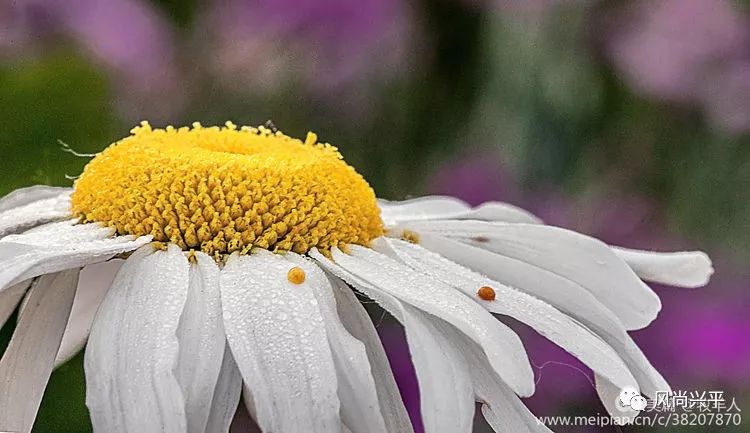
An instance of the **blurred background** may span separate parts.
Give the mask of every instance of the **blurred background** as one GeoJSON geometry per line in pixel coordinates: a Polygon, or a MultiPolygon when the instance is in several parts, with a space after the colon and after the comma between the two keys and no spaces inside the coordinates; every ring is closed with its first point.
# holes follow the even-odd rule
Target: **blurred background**
{"type": "MultiPolygon", "coordinates": [[[[255,125],[270,119],[288,135],[303,136],[308,129],[339,147],[346,159],[364,175],[382,198],[399,199],[430,193],[455,195],[473,204],[500,199],[530,209],[551,224],[571,228],[618,245],[648,249],[701,248],[712,254],[717,272],[709,287],[693,290],[656,287],[665,307],[651,328],[634,333],[635,339],[676,390],[722,390],[750,415],[750,147],[750,2],[726,0],[187,0],[0,0],[0,195],[29,184],[69,185],[88,160],[62,151],[60,141],[83,153],[98,152],[144,118],[154,125],[225,122],[255,125]]],[[[590,373],[562,351],[520,326],[537,373],[538,391],[528,403],[538,416],[604,414],[590,382],[590,373]]],[[[54,372],[34,432],[90,432],[85,403],[81,355],[54,372]]],[[[418,392],[400,328],[371,305],[418,432],[418,392]]],[[[750,431],[750,418],[740,427],[674,428],[662,431],[750,431]]],[[[658,430],[627,427],[597,430],[633,432],[658,430]]],[[[6,345],[11,329],[0,332],[0,350],[6,345]]],[[[478,420],[476,432],[491,431],[478,420]]]]}

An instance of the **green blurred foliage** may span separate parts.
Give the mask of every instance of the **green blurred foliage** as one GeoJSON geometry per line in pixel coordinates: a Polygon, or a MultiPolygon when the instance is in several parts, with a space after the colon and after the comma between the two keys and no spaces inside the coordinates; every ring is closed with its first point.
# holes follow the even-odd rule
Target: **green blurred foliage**
{"type": "Polygon", "coordinates": [[[115,123],[105,75],[87,61],[70,51],[61,50],[39,58],[22,59],[16,62],[0,64],[0,117],[3,123],[0,129],[0,153],[3,159],[3,178],[0,182],[0,192],[6,193],[18,187],[33,184],[70,185],[71,181],[65,177],[79,174],[87,160],[62,151],[61,140],[80,153],[99,151],[103,144],[111,140],[115,123]]]}
{"type": "Polygon", "coordinates": [[[38,432],[57,432],[84,433],[93,432],[85,402],[85,381],[83,365],[83,351],[53,373],[48,384],[33,431],[38,432]]]}

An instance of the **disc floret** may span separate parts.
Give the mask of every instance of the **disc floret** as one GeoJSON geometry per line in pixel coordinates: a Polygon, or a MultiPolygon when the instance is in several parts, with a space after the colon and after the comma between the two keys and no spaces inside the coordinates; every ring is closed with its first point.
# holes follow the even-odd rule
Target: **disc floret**
{"type": "Polygon", "coordinates": [[[229,121],[222,127],[203,127],[198,122],[189,127],[157,129],[143,121],[129,136],[111,145],[89,162],[75,186],[71,201],[73,211],[87,222],[101,222],[116,229],[118,234],[151,235],[157,242],[171,242],[186,250],[200,250],[217,258],[234,252],[247,253],[253,248],[304,253],[315,247],[324,251],[348,244],[366,245],[384,231],[374,193],[364,178],[345,162],[336,148],[328,144],[318,143],[315,134],[309,132],[304,142],[264,127],[237,127],[229,121]]]}

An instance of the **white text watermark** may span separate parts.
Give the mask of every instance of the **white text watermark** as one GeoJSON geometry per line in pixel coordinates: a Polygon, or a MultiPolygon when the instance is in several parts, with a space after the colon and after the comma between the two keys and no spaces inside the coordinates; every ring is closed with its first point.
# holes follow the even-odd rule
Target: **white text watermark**
{"type": "Polygon", "coordinates": [[[691,426],[739,426],[742,421],[742,411],[734,398],[728,398],[723,391],[657,391],[653,399],[648,399],[631,387],[622,390],[614,402],[616,408],[621,414],[599,414],[591,416],[548,416],[538,417],[538,422],[548,427],[561,426],[585,426],[602,427],[627,424],[646,427],[691,426]]]}

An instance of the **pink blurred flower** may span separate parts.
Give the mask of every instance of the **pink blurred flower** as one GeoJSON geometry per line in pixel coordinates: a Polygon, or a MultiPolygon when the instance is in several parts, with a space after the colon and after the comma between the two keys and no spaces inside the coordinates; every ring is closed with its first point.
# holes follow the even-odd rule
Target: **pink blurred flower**
{"type": "Polygon", "coordinates": [[[514,201],[518,199],[519,193],[515,180],[509,170],[503,164],[498,156],[490,154],[477,154],[461,159],[452,161],[438,170],[438,174],[432,177],[427,188],[431,193],[458,197],[472,205],[478,205],[484,202],[493,200],[514,201]]]}
{"type": "Polygon", "coordinates": [[[411,361],[411,357],[409,349],[403,329],[399,326],[395,324],[388,324],[383,326],[378,326],[378,332],[389,360],[390,365],[398,386],[404,404],[414,427],[415,433],[424,433],[424,428],[421,420],[420,409],[420,397],[417,377],[411,361]]]}
{"type": "Polygon", "coordinates": [[[36,42],[43,43],[45,38],[62,35],[70,39],[95,62],[110,70],[115,76],[113,81],[120,96],[117,101],[124,113],[136,113],[137,120],[146,117],[157,120],[180,108],[185,98],[180,89],[178,69],[174,63],[175,53],[172,29],[166,19],[144,0],[75,0],[71,1],[53,0],[31,0],[23,2],[14,2],[8,15],[8,35],[0,46],[10,50],[15,48],[24,51],[36,42]]]}
{"type": "Polygon", "coordinates": [[[626,81],[636,90],[650,96],[670,101],[702,106],[711,121],[720,127],[735,132],[750,131],[750,103],[746,95],[750,92],[750,70],[745,65],[750,55],[750,18],[730,0],[642,0],[628,5],[615,13],[614,19],[608,23],[606,47],[612,60],[626,81]]]}
{"type": "Polygon", "coordinates": [[[261,93],[291,85],[301,85],[302,89],[319,94],[341,91],[356,83],[394,73],[405,59],[409,12],[406,3],[399,0],[369,0],[354,2],[342,0],[309,1],[271,0],[219,0],[209,3],[206,22],[198,28],[206,30],[213,72],[231,88],[252,93],[261,93]]]}

